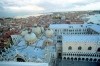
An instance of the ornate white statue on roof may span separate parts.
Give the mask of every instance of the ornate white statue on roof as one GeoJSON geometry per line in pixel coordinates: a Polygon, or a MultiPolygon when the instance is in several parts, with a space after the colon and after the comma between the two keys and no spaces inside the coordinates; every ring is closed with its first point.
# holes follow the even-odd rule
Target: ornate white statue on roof
{"type": "Polygon", "coordinates": [[[34,24],[34,28],[33,26],[32,31],[33,32],[37,35],[35,36],[39,36],[41,33],[41,29],[38,25],[37,27],[37,24],[34,24]]]}
{"type": "Polygon", "coordinates": [[[44,27],[40,26],[42,34],[44,31],[44,27]]]}

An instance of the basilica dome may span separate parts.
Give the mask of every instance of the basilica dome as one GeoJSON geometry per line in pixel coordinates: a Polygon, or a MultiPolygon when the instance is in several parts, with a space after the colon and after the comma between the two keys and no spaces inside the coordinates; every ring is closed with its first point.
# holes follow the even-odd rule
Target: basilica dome
{"type": "Polygon", "coordinates": [[[22,36],[24,36],[29,33],[28,32],[27,30],[23,30],[21,33],[22,36]]]}
{"type": "Polygon", "coordinates": [[[26,44],[33,44],[37,39],[36,35],[33,33],[29,33],[27,34],[26,34],[24,38],[26,39],[24,40],[28,43],[26,44]]]}

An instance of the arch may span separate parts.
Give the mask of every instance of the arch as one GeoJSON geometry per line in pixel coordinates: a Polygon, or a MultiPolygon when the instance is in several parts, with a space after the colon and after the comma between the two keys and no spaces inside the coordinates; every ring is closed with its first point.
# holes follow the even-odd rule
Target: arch
{"type": "Polygon", "coordinates": [[[83,62],[85,59],[86,58],[82,58],[83,62]]]}
{"type": "Polygon", "coordinates": [[[87,56],[87,54],[84,54],[84,56],[87,56]]]}
{"type": "Polygon", "coordinates": [[[81,54],[78,55],[81,56],[81,54]]]}
{"type": "Polygon", "coordinates": [[[100,59],[98,59],[98,62],[100,62],[100,59]]]}
{"type": "Polygon", "coordinates": [[[97,52],[100,52],[100,46],[97,50],[97,52]]]}
{"type": "Polygon", "coordinates": [[[74,54],[73,55],[74,57],[74,54]]]}
{"type": "Polygon", "coordinates": [[[67,56],[67,60],[70,60],[69,56],[68,58],[67,56]]]}
{"type": "Polygon", "coordinates": [[[73,57],[71,57],[71,60],[73,60],[73,57]]]}
{"type": "Polygon", "coordinates": [[[88,53],[87,56],[90,56],[88,53]]]}
{"type": "Polygon", "coordinates": [[[86,61],[88,61],[88,58],[86,58],[86,61]]]}
{"type": "Polygon", "coordinates": [[[79,62],[81,59],[82,58],[78,58],[79,62]]]}
{"type": "Polygon", "coordinates": [[[79,54],[76,55],[79,56],[79,54]]]}
{"type": "Polygon", "coordinates": [[[77,60],[77,58],[74,58],[74,60],[77,60]]]}
{"type": "Polygon", "coordinates": [[[89,55],[92,56],[92,54],[89,55]]]}
{"type": "Polygon", "coordinates": [[[82,55],[85,56],[85,54],[82,55]]]}
{"type": "Polygon", "coordinates": [[[63,55],[60,53],[58,53],[58,57],[61,57],[63,55]]]}
{"type": "Polygon", "coordinates": [[[92,61],[96,62],[98,60],[96,58],[92,61]]]}
{"type": "Polygon", "coordinates": [[[82,53],[81,56],[84,56],[82,53]]]}
{"type": "Polygon", "coordinates": [[[74,54],[69,54],[72,56],[74,54]]]}
{"type": "Polygon", "coordinates": [[[26,61],[22,58],[16,58],[16,61],[19,62],[24,62],[26,61]]]}
{"type": "Polygon", "coordinates": [[[90,62],[91,61],[94,59],[90,58],[90,62]]]}
{"type": "Polygon", "coordinates": [[[72,50],[72,47],[70,46],[69,45],[68,50],[72,50]]]}
{"type": "Polygon", "coordinates": [[[75,56],[77,55],[76,53],[75,56]]]}
{"type": "Polygon", "coordinates": [[[65,60],[66,60],[66,57],[62,58],[65,60]]]}
{"type": "Polygon", "coordinates": [[[94,54],[91,55],[94,56],[94,54]]]}

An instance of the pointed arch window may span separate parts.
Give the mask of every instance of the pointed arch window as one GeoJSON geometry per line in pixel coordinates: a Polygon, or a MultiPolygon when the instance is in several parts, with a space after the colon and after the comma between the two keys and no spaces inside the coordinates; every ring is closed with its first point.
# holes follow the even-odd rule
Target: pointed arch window
{"type": "Polygon", "coordinates": [[[83,48],[80,46],[79,45],[78,50],[81,50],[83,48]]]}
{"type": "Polygon", "coordinates": [[[91,45],[89,48],[88,46],[88,50],[92,50],[92,49],[91,45]]]}
{"type": "Polygon", "coordinates": [[[70,46],[69,45],[68,50],[72,50],[72,47],[70,46]]]}

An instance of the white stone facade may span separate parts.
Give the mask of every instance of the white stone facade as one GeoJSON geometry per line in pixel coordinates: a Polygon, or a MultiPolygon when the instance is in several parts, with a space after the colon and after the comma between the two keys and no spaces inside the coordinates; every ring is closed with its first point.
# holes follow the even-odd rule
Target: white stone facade
{"type": "Polygon", "coordinates": [[[63,59],[61,60],[71,60],[75,61],[73,60],[80,61],[86,61],[97,62],[99,61],[100,63],[100,32],[99,30],[100,26],[99,26],[95,24],[52,24],[48,27],[51,28],[54,32],[54,33],[57,38],[56,37],[57,45],[56,44],[57,56],[59,57],[63,59]]]}

